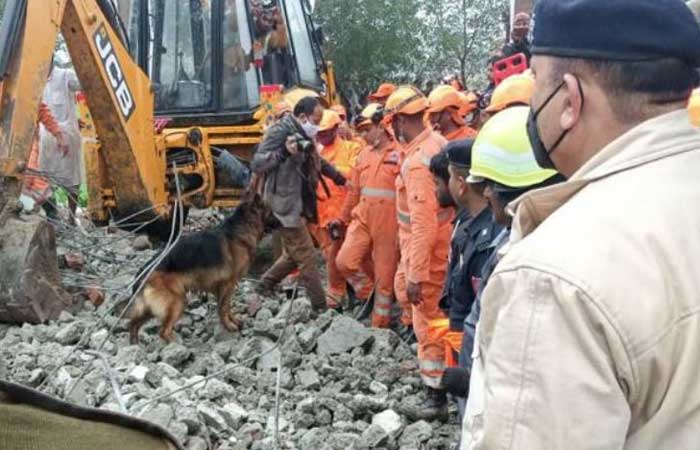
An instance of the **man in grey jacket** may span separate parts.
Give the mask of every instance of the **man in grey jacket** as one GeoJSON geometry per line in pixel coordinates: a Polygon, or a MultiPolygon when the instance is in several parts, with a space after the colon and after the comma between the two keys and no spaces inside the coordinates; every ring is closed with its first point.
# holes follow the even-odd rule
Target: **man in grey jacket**
{"type": "Polygon", "coordinates": [[[324,108],[316,97],[305,97],[296,104],[292,115],[287,115],[270,127],[254,156],[251,167],[253,172],[264,177],[264,199],[282,225],[280,232],[283,254],[262,277],[260,290],[268,293],[297,267],[300,271],[300,278],[315,309],[322,310],[326,308],[325,293],[316,263],[314,244],[306,225],[318,221],[316,190],[319,182],[325,183],[321,176],[329,177],[336,185],[345,185],[345,178],[318,154],[314,140],[324,108]]]}
{"type": "Polygon", "coordinates": [[[700,65],[700,29],[683,0],[538,0],[535,12],[532,69],[537,82],[527,131],[540,166],[555,168],[569,180],[556,186],[529,192],[510,205],[515,214],[509,248],[485,288],[474,353],[468,404],[463,424],[462,449],[559,450],[655,450],[662,449],[689,450],[699,448],[700,410],[700,215],[700,132],[690,124],[686,104],[698,77],[694,69],[700,65]]]}

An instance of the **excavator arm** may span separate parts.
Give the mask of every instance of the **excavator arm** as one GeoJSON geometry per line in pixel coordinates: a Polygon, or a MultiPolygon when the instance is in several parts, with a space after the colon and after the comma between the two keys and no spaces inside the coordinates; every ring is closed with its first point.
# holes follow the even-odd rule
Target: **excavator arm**
{"type": "Polygon", "coordinates": [[[154,137],[153,96],[149,79],[131,58],[114,27],[116,13],[108,20],[110,0],[7,0],[0,33],[0,322],[40,322],[57,317],[60,311],[71,307],[72,298],[63,290],[57,264],[54,228],[36,216],[19,216],[17,206],[24,176],[31,173],[27,168],[27,161],[36,130],[39,105],[52,64],[52,57],[58,33],[62,32],[87,101],[100,142],[90,150],[101,153],[89,160],[102,162],[106,181],[93,196],[117,219],[134,215],[133,221],[165,217],[169,213],[165,156],[163,140],[154,137]]]}
{"type": "Polygon", "coordinates": [[[150,80],[132,58],[111,23],[107,15],[112,7],[108,0],[8,0],[2,32],[6,30],[9,38],[2,42],[13,47],[2,49],[1,55],[6,59],[2,76],[2,102],[0,108],[0,177],[5,178],[4,203],[12,206],[12,199],[19,195],[21,179],[35,130],[38,108],[51,65],[53,50],[59,30],[64,37],[76,72],[86,96],[100,143],[99,150],[108,170],[109,186],[97,194],[116,219],[141,211],[140,219],[168,215],[164,149],[158,149],[154,135],[154,102],[150,80]]]}

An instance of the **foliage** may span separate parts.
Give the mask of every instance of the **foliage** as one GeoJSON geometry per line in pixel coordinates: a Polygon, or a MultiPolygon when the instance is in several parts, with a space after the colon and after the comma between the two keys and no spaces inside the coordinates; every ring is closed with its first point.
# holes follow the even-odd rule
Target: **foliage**
{"type": "Polygon", "coordinates": [[[317,2],[316,21],[322,26],[326,37],[325,50],[327,58],[334,62],[341,90],[351,97],[360,98],[383,81],[392,81],[396,83],[414,83],[426,89],[449,74],[457,74],[466,85],[477,88],[484,83],[486,61],[491,51],[502,46],[505,34],[503,17],[507,10],[507,2],[503,0],[357,0],[350,2],[346,0],[322,0],[317,2]]]}

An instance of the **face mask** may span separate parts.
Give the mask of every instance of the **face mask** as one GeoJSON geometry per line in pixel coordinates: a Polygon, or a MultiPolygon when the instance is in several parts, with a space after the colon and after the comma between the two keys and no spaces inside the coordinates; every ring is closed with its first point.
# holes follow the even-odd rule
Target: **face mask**
{"type": "MultiPolygon", "coordinates": [[[[544,169],[557,169],[551,158],[551,154],[555,151],[568,134],[570,129],[564,130],[558,139],[556,140],[551,149],[547,149],[540,136],[537,121],[538,116],[565,84],[563,80],[558,87],[554,91],[536,111],[531,109],[527,122],[527,132],[533,151],[534,155],[539,166],[544,169]]],[[[582,100],[582,108],[583,106],[583,92],[580,83],[577,78],[577,82],[582,100]]]]}
{"type": "Polygon", "coordinates": [[[336,133],[327,134],[329,133],[319,133],[316,137],[317,141],[322,145],[325,147],[332,145],[334,142],[336,137],[336,133]]]}
{"type": "Polygon", "coordinates": [[[318,132],[319,128],[319,126],[312,123],[312,122],[308,121],[302,124],[302,128],[308,137],[312,139],[315,138],[318,132]]]}

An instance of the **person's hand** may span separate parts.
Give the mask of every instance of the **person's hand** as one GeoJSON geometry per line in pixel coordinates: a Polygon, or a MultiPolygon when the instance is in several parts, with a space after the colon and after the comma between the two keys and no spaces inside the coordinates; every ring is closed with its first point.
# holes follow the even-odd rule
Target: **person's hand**
{"type": "Polygon", "coordinates": [[[285,145],[285,147],[291,156],[296,156],[299,152],[299,148],[297,140],[294,136],[288,136],[285,145]]]}
{"type": "Polygon", "coordinates": [[[69,149],[68,145],[62,132],[57,132],[55,136],[57,143],[59,152],[60,152],[63,157],[67,156],[69,149]]]}
{"type": "Polygon", "coordinates": [[[340,230],[344,230],[346,227],[346,225],[342,219],[338,218],[331,221],[328,225],[329,228],[336,228],[340,230]]]}
{"type": "Polygon", "coordinates": [[[414,305],[418,305],[422,303],[423,299],[422,298],[422,291],[420,283],[414,283],[409,281],[407,285],[407,296],[410,303],[414,305]]]}

